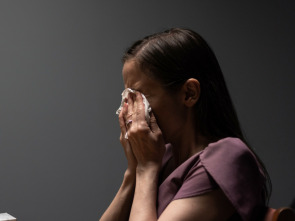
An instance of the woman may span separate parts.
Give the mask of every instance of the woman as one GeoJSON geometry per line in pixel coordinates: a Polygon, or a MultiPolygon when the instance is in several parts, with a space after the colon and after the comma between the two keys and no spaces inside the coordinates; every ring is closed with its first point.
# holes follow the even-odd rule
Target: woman
{"type": "Polygon", "coordinates": [[[266,183],[270,182],[268,174],[260,160],[248,146],[243,135],[218,62],[214,54],[202,37],[192,30],[175,28],[149,36],[134,43],[126,52],[123,58],[123,77],[125,88],[132,88],[136,93],[130,93],[124,101],[123,108],[119,115],[119,120],[121,131],[120,141],[124,149],[128,164],[122,184],[112,203],[101,218],[101,220],[134,220],[138,221],[167,220],[259,220],[263,214],[269,194],[266,183]],[[144,94],[151,107],[150,122],[148,123],[145,116],[144,94]]]}

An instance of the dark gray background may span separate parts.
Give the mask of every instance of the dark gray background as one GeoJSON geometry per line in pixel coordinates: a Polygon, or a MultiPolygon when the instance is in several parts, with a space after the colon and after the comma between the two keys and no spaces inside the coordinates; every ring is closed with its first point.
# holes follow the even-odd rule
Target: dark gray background
{"type": "Polygon", "coordinates": [[[172,27],[189,27],[200,33],[210,44],[218,57],[239,115],[242,126],[250,142],[266,164],[273,181],[273,194],[270,203],[271,207],[288,206],[295,196],[295,159],[294,142],[295,122],[294,111],[295,107],[294,20],[294,1],[145,1],[60,1],[25,1],[1,0],[0,5],[0,212],[7,212],[15,216],[20,220],[97,220],[110,202],[119,186],[126,163],[119,141],[119,128],[115,112],[119,105],[123,87],[121,75],[121,56],[126,47],[136,40],[146,35],[172,27]]]}

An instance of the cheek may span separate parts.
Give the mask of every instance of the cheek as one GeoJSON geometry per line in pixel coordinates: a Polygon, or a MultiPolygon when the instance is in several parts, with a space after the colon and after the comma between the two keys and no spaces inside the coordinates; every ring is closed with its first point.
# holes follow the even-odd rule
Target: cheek
{"type": "Polygon", "coordinates": [[[178,117],[179,117],[176,110],[175,105],[176,102],[168,96],[167,95],[165,96],[160,96],[153,98],[148,99],[149,102],[152,109],[152,111],[156,118],[157,122],[158,125],[162,132],[165,138],[165,134],[168,136],[175,125],[176,122],[178,117]]]}
{"type": "Polygon", "coordinates": [[[173,116],[167,107],[165,108],[161,108],[157,109],[157,107],[154,111],[152,108],[154,114],[157,121],[157,123],[163,134],[164,138],[167,137],[171,130],[173,125],[173,116]]]}
{"type": "Polygon", "coordinates": [[[161,130],[163,130],[163,126],[166,124],[164,123],[166,119],[165,118],[165,108],[163,112],[163,108],[162,108],[157,105],[154,104],[156,103],[150,103],[151,109],[152,109],[152,113],[153,113],[156,119],[157,123],[161,130]]]}
{"type": "Polygon", "coordinates": [[[163,103],[160,108],[154,110],[154,114],[156,118],[158,125],[162,132],[164,139],[166,142],[170,142],[172,138],[178,136],[178,135],[183,129],[186,119],[186,115],[184,111],[177,105],[171,104],[163,103]]]}

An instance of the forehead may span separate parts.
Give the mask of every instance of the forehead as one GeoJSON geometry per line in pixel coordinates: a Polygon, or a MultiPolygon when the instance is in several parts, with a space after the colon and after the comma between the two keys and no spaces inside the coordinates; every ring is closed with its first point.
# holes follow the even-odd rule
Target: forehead
{"type": "Polygon", "coordinates": [[[138,72],[140,71],[136,62],[131,60],[132,61],[126,61],[123,66],[122,73],[125,86],[127,85],[125,84],[130,84],[135,82],[136,81],[140,80],[141,76],[141,73],[138,72]]]}
{"type": "Polygon", "coordinates": [[[125,88],[130,88],[135,90],[142,91],[153,86],[158,83],[156,81],[150,78],[142,71],[137,63],[133,60],[130,61],[126,61],[123,66],[122,72],[124,83],[125,88]]]}

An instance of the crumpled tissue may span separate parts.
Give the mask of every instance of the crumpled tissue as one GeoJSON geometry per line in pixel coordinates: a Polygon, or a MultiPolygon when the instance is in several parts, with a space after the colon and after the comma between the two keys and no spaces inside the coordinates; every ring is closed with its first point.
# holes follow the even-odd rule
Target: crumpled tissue
{"type": "MultiPolygon", "coordinates": [[[[141,93],[143,100],[143,101],[145,108],[145,117],[148,124],[149,126],[150,122],[150,116],[151,108],[149,103],[144,95],[144,94],[141,93]]],[[[116,112],[117,115],[119,115],[121,111],[124,104],[124,101],[127,97],[128,99],[128,94],[131,93],[135,93],[136,91],[129,88],[127,88],[122,92],[121,96],[122,94],[122,99],[121,104],[119,108],[116,112]]]]}

